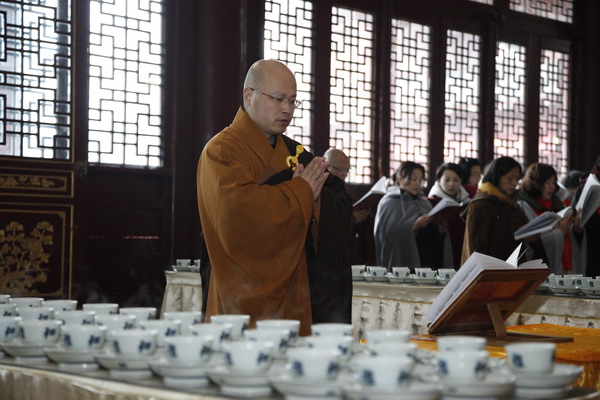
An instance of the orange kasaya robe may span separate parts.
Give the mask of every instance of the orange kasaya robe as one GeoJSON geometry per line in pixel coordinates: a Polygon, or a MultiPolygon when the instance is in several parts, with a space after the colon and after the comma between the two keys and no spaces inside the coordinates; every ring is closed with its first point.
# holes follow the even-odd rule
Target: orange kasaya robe
{"type": "Polygon", "coordinates": [[[210,140],[205,147],[199,161],[197,175],[198,203],[204,236],[212,268],[206,310],[206,320],[214,314],[250,314],[252,327],[256,320],[273,318],[296,319],[301,321],[300,335],[309,335],[312,317],[305,247],[306,235],[313,217],[313,193],[307,182],[299,177],[272,186],[260,184],[272,175],[289,168],[285,160],[291,154],[279,137],[274,148],[241,107],[232,124],[210,140]]]}

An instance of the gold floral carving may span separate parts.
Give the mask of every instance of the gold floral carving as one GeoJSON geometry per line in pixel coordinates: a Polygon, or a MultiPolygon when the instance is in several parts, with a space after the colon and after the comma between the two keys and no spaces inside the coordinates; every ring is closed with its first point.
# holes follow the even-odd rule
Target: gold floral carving
{"type": "Polygon", "coordinates": [[[59,182],[62,179],[54,177],[27,176],[25,175],[2,175],[0,178],[0,187],[5,188],[39,188],[48,189],[56,187],[57,183],[61,183],[63,187],[65,182],[59,182]]]}
{"type": "Polygon", "coordinates": [[[52,246],[54,227],[48,222],[39,222],[33,230],[27,236],[21,223],[13,221],[0,231],[0,293],[15,294],[36,294],[35,284],[46,282],[47,278],[46,272],[50,269],[43,266],[49,263],[50,255],[44,251],[44,246],[52,246]]]}

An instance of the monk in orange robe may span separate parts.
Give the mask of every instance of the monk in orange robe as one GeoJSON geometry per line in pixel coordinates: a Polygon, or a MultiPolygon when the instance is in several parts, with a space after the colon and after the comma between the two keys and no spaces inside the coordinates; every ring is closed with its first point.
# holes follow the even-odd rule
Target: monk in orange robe
{"type": "Polygon", "coordinates": [[[212,267],[206,300],[206,321],[214,314],[250,314],[252,327],[256,320],[273,318],[296,319],[301,321],[300,335],[309,335],[312,316],[306,248],[308,236],[313,244],[319,241],[313,228],[318,226],[321,202],[320,193],[329,174],[325,170],[327,164],[322,157],[313,157],[298,144],[282,135],[290,124],[296,105],[296,81],[291,71],[282,63],[272,60],[260,60],[251,67],[244,82],[243,103],[232,124],[210,140],[205,147],[199,160],[197,180],[199,210],[205,243],[212,267]]]}

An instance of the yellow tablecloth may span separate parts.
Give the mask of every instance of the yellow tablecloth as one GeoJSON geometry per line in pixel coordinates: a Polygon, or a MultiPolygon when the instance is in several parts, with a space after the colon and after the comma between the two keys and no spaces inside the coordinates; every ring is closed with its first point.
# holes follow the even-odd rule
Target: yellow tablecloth
{"type": "MultiPolygon", "coordinates": [[[[533,324],[507,327],[507,331],[512,332],[543,335],[549,336],[572,337],[575,341],[557,344],[556,359],[559,362],[582,366],[584,370],[576,385],[600,391],[600,329],[591,328],[569,327],[560,325],[546,324],[533,324]]],[[[487,349],[493,357],[505,357],[505,352],[503,347],[493,346],[488,346],[487,349]]],[[[419,347],[430,350],[436,350],[437,348],[435,341],[415,340],[419,347]]],[[[421,337],[428,338],[427,334],[421,337]]]]}

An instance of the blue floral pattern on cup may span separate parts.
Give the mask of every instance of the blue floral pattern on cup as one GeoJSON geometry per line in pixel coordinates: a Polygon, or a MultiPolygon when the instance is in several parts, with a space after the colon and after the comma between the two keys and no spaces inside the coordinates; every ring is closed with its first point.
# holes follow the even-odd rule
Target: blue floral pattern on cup
{"type": "Polygon", "coordinates": [[[169,344],[167,347],[167,351],[170,357],[174,359],[178,358],[177,357],[176,345],[175,347],[173,344],[169,344]]]}
{"type": "Polygon", "coordinates": [[[56,336],[57,332],[58,331],[54,328],[52,328],[46,327],[44,331],[44,338],[47,339],[50,337],[52,337],[56,336]]]}
{"type": "Polygon", "coordinates": [[[523,357],[520,354],[516,353],[511,356],[511,363],[515,368],[520,369],[524,367],[523,357]]]}
{"type": "Polygon", "coordinates": [[[88,340],[88,347],[92,348],[93,347],[100,344],[102,339],[100,336],[95,335],[91,334],[88,340]]]}
{"type": "Polygon", "coordinates": [[[298,362],[297,360],[292,363],[292,370],[295,374],[296,376],[300,377],[304,377],[304,372],[303,365],[299,360],[298,362]]]}
{"type": "Polygon", "coordinates": [[[439,360],[438,363],[438,367],[440,374],[445,375],[443,376],[448,376],[449,373],[448,366],[445,360],[439,360]]]}
{"type": "Polygon", "coordinates": [[[169,329],[168,327],[165,333],[165,336],[169,337],[171,336],[175,336],[177,334],[177,330],[169,327],[169,329]]]}
{"type": "Polygon", "coordinates": [[[152,344],[153,343],[142,340],[141,340],[138,347],[138,353],[142,354],[143,353],[147,350],[149,350],[152,348],[152,344]]]}

